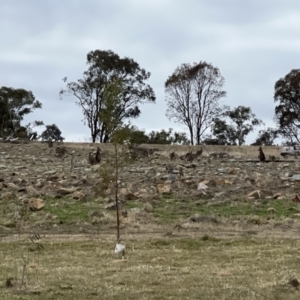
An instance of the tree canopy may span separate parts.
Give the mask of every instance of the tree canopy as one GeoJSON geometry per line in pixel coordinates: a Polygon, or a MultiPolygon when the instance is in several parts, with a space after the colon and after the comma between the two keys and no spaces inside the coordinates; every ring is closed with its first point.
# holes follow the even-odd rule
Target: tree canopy
{"type": "Polygon", "coordinates": [[[219,100],[227,95],[223,89],[224,81],[219,69],[205,62],[199,62],[201,63],[187,64],[183,64],[177,68],[171,76],[169,76],[165,83],[165,91],[167,95],[166,99],[168,108],[166,114],[169,119],[173,119],[175,122],[183,124],[187,126],[189,131],[191,144],[200,144],[202,135],[212,124],[215,118],[220,117],[226,108],[220,105],[219,100]]]}
{"type": "Polygon", "coordinates": [[[250,107],[240,106],[239,106],[232,110],[229,110],[226,114],[229,118],[232,124],[232,132],[234,133],[231,137],[232,141],[232,145],[233,144],[243,145],[245,142],[245,138],[248,134],[254,130],[254,128],[263,124],[263,121],[257,118],[255,114],[252,111],[250,107]]]}
{"type": "Polygon", "coordinates": [[[274,142],[278,137],[280,133],[278,129],[272,128],[268,128],[266,129],[260,130],[256,139],[251,145],[257,145],[255,146],[262,145],[269,146],[274,145],[274,142]]]}
{"type": "Polygon", "coordinates": [[[51,125],[46,125],[46,129],[42,132],[40,137],[45,141],[63,141],[65,138],[61,136],[61,130],[56,126],[58,125],[53,124],[51,125]]]}
{"type": "Polygon", "coordinates": [[[225,119],[215,118],[212,125],[212,131],[213,137],[206,138],[206,143],[214,143],[224,145],[224,144],[231,145],[242,145],[245,143],[245,139],[248,134],[254,130],[254,128],[263,124],[262,120],[258,119],[252,111],[250,107],[239,106],[231,110],[224,112],[223,116],[229,120],[228,124],[225,119]]]}
{"type": "Polygon", "coordinates": [[[108,117],[110,111],[118,121],[117,123],[125,121],[139,116],[141,112],[138,105],[147,102],[155,102],[155,95],[151,86],[145,83],[150,78],[150,73],[145,71],[145,69],[140,68],[139,64],[132,59],[127,57],[121,58],[115,53],[110,50],[106,51],[97,50],[87,53],[87,62],[88,68],[83,74],[83,78],[75,82],[67,82],[67,78],[63,78],[67,84],[65,89],[61,90],[60,95],[74,95],[77,99],[77,103],[82,109],[85,121],[90,130],[92,141],[95,142],[98,135],[100,142],[109,142],[112,132],[108,129],[107,120],[112,119],[108,117]],[[105,98],[108,86],[117,79],[118,88],[114,87],[115,90],[121,88],[119,95],[113,104],[113,110],[108,109],[108,105],[112,105],[105,98]],[[106,119],[102,117],[105,115],[106,119]]]}
{"type": "Polygon", "coordinates": [[[151,144],[189,144],[190,142],[185,132],[173,132],[173,131],[172,127],[167,130],[163,129],[159,131],[151,131],[148,135],[149,138],[148,143],[151,144]]]}
{"type": "Polygon", "coordinates": [[[4,136],[12,134],[19,130],[21,126],[21,122],[27,114],[38,108],[42,108],[42,104],[35,97],[32,92],[24,89],[17,89],[9,87],[1,87],[0,92],[0,125],[1,130],[0,135],[4,136]]]}
{"type": "Polygon", "coordinates": [[[186,135],[186,133],[182,132],[177,132],[170,128],[168,130],[162,129],[158,131],[153,130],[147,134],[144,130],[140,129],[135,126],[132,126],[128,127],[129,132],[128,137],[128,141],[127,141],[129,145],[134,146],[142,144],[189,144],[190,142],[186,135]]]}
{"type": "Polygon", "coordinates": [[[275,108],[275,120],[280,130],[281,135],[290,143],[294,143],[295,142],[300,143],[300,78],[300,69],[294,69],[283,78],[280,78],[275,84],[274,101],[279,104],[275,108]]]}

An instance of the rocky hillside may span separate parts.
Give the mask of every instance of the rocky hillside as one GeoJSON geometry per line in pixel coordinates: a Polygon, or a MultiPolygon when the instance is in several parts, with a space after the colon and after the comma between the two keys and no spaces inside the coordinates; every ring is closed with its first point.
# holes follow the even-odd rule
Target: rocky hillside
{"type": "MultiPolygon", "coordinates": [[[[190,197],[210,199],[210,201],[223,201],[236,198],[293,197],[300,188],[300,169],[298,160],[279,161],[266,163],[259,163],[257,147],[245,146],[206,146],[201,156],[196,158],[192,161],[187,161],[178,157],[190,151],[195,153],[199,146],[185,146],[155,145],[156,151],[148,157],[142,157],[122,168],[119,176],[120,186],[119,199],[124,201],[134,198],[145,202],[149,199],[164,194],[172,194],[177,197],[190,197]],[[224,152],[229,154],[222,159],[215,155],[211,154],[224,152]],[[176,159],[171,161],[168,155],[172,152],[176,152],[176,159]],[[179,176],[182,169],[183,175],[179,176]]],[[[67,153],[61,157],[56,153],[57,144],[50,148],[47,143],[32,142],[26,144],[0,143],[0,188],[1,198],[19,197],[25,201],[29,198],[35,197],[43,199],[47,197],[59,197],[67,195],[75,199],[91,198],[100,195],[110,198],[113,192],[111,182],[106,182],[112,170],[107,163],[108,158],[112,152],[112,145],[101,144],[102,154],[102,160],[100,164],[90,165],[88,161],[89,152],[96,151],[97,144],[89,144],[67,143],[62,144],[70,154],[67,153]],[[102,165],[104,170],[100,171],[102,165]]],[[[270,154],[279,157],[280,147],[265,147],[264,151],[267,158],[270,154]]],[[[147,145],[145,147],[152,148],[155,146],[147,145]]]]}

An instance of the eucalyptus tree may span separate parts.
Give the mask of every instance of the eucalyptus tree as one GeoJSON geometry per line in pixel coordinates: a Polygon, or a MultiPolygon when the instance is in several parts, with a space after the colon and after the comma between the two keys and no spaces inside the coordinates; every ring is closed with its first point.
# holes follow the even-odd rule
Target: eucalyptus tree
{"type": "Polygon", "coordinates": [[[213,122],[212,127],[212,131],[213,137],[210,142],[216,141],[217,144],[237,145],[241,145],[245,144],[245,140],[249,133],[253,132],[255,128],[263,124],[264,124],[262,120],[258,119],[252,111],[250,107],[239,106],[231,110],[229,108],[223,115],[223,119],[216,118],[213,122]]]}
{"type": "Polygon", "coordinates": [[[42,103],[36,99],[32,92],[21,88],[16,89],[11,87],[4,87],[4,86],[0,88],[0,117],[1,135],[8,135],[18,131],[21,127],[21,123],[26,115],[32,113],[34,109],[42,108],[42,103]]]}
{"type": "Polygon", "coordinates": [[[258,135],[256,139],[251,145],[262,145],[269,146],[274,145],[275,140],[279,137],[280,133],[280,130],[276,128],[271,128],[269,127],[266,129],[259,130],[258,135]]]}
{"type": "Polygon", "coordinates": [[[112,113],[118,122],[124,122],[133,118],[137,118],[141,113],[139,105],[148,102],[155,102],[155,94],[151,86],[145,82],[150,78],[150,73],[140,67],[138,63],[129,57],[120,58],[119,55],[110,50],[106,51],[97,50],[87,53],[87,70],[83,73],[83,77],[75,82],[68,82],[66,77],[63,79],[66,84],[66,88],[60,91],[61,96],[66,95],[71,95],[75,96],[77,104],[81,107],[83,114],[85,123],[90,129],[92,141],[95,142],[99,135],[100,142],[108,142],[111,138],[113,131],[109,131],[107,121],[102,118],[102,112],[105,111],[106,119],[109,111],[105,97],[105,92],[108,86],[116,80],[122,91],[114,101],[115,101],[112,113]]]}
{"type": "Polygon", "coordinates": [[[288,142],[292,144],[295,143],[300,143],[300,69],[293,69],[284,77],[279,79],[275,84],[274,101],[278,104],[275,108],[275,120],[279,128],[280,133],[286,140],[288,142]]]}
{"type": "Polygon", "coordinates": [[[60,141],[62,142],[65,138],[61,136],[62,132],[61,131],[56,124],[51,124],[53,125],[46,125],[46,129],[42,132],[40,136],[42,140],[47,141],[60,141]]]}
{"type": "Polygon", "coordinates": [[[169,119],[188,127],[191,145],[201,143],[201,139],[205,131],[210,128],[216,118],[221,117],[226,109],[225,105],[221,107],[220,100],[227,95],[223,89],[224,79],[219,70],[219,69],[210,64],[201,61],[200,63],[188,64],[183,64],[176,68],[172,75],[168,77],[165,83],[165,87],[167,106],[167,110],[166,114],[169,119]]]}

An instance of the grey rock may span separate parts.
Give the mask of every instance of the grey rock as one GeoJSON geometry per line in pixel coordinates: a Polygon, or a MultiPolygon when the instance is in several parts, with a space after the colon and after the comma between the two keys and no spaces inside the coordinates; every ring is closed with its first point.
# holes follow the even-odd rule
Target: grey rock
{"type": "Polygon", "coordinates": [[[297,180],[296,181],[300,180],[300,174],[295,174],[291,176],[292,181],[293,180],[297,180]]]}

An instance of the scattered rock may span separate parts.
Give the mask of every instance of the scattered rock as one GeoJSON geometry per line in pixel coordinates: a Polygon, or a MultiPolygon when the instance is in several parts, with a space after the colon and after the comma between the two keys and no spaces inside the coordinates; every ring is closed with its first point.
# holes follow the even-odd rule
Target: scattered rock
{"type": "Polygon", "coordinates": [[[102,212],[98,211],[95,211],[91,213],[90,216],[93,217],[98,217],[99,218],[104,217],[104,214],[102,212]]]}
{"type": "Polygon", "coordinates": [[[281,195],[281,193],[276,193],[273,197],[273,199],[280,199],[281,195]]]}
{"type": "Polygon", "coordinates": [[[267,213],[270,214],[275,214],[276,211],[275,210],[273,207],[269,207],[267,210],[267,213]]]}
{"type": "Polygon", "coordinates": [[[133,193],[130,192],[125,195],[125,200],[132,201],[133,200],[137,200],[138,198],[138,196],[137,196],[133,193]]]}
{"type": "Polygon", "coordinates": [[[145,203],[143,206],[143,210],[144,210],[149,213],[153,211],[153,206],[149,203],[145,203]]]}
{"type": "MultiPolygon", "coordinates": [[[[114,203],[112,203],[105,207],[105,209],[110,210],[116,210],[117,206],[116,207],[116,203],[112,202],[114,203]]],[[[121,209],[122,209],[123,205],[124,204],[120,201],[118,201],[118,208],[121,209]]]]}
{"type": "Polygon", "coordinates": [[[31,211],[39,211],[43,209],[45,205],[45,203],[43,199],[37,198],[30,198],[23,202],[26,203],[27,203],[28,206],[31,211]]]}
{"type": "Polygon", "coordinates": [[[296,174],[292,176],[291,175],[291,180],[298,181],[300,181],[300,174],[296,174]]]}
{"type": "Polygon", "coordinates": [[[230,168],[228,171],[228,175],[236,175],[237,173],[237,169],[235,168],[230,168]]]}
{"type": "Polygon", "coordinates": [[[300,282],[296,279],[298,278],[291,278],[293,279],[289,280],[288,284],[289,284],[296,288],[297,290],[300,284],[300,282]]]}
{"type": "Polygon", "coordinates": [[[83,192],[79,191],[75,191],[75,192],[71,194],[71,197],[76,200],[83,200],[85,197],[86,196],[83,192]]]}
{"type": "Polygon", "coordinates": [[[76,190],[76,188],[72,187],[70,188],[62,188],[58,189],[57,193],[61,195],[66,195],[74,193],[76,190]]]}
{"type": "Polygon", "coordinates": [[[158,184],[157,187],[157,192],[162,195],[171,194],[172,188],[171,189],[171,184],[167,183],[165,184],[158,184]]]}
{"type": "Polygon", "coordinates": [[[260,190],[256,190],[251,192],[245,197],[249,198],[254,199],[259,199],[261,198],[261,194],[260,190]]]}
{"type": "Polygon", "coordinates": [[[27,194],[31,196],[36,197],[41,196],[41,193],[33,187],[30,185],[31,186],[27,186],[26,189],[27,194]]]}
{"type": "Polygon", "coordinates": [[[198,188],[196,188],[200,191],[205,190],[207,190],[207,188],[208,188],[206,184],[202,182],[201,181],[198,185],[198,188]]]}
{"type": "Polygon", "coordinates": [[[200,223],[209,222],[217,224],[220,222],[215,218],[210,216],[203,216],[197,217],[199,216],[193,216],[195,217],[190,217],[190,219],[189,220],[194,223],[200,223]]]}
{"type": "MultiPolygon", "coordinates": [[[[299,185],[300,180],[299,165],[295,163],[279,162],[271,164],[258,164],[245,160],[246,154],[238,147],[230,146],[215,148],[219,153],[224,151],[230,153],[230,160],[209,160],[206,153],[195,163],[187,163],[179,160],[179,155],[190,150],[191,146],[164,146],[166,152],[162,151],[157,155],[153,155],[150,160],[142,158],[120,169],[120,199],[129,201],[138,199],[143,203],[150,203],[155,196],[158,203],[161,195],[168,194],[180,195],[180,197],[193,197],[201,206],[203,196],[208,205],[220,201],[237,200],[242,199],[246,194],[249,199],[263,199],[270,196],[275,199],[288,198],[300,203],[299,195],[293,196],[299,185]],[[174,165],[174,174],[166,174],[164,169],[166,164],[171,162],[168,154],[173,150],[175,154],[174,165]],[[184,168],[184,177],[180,179],[177,175],[179,168],[184,168]]],[[[30,143],[26,145],[16,145],[9,143],[1,143],[0,162],[1,175],[0,182],[1,197],[15,199],[16,195],[26,193],[29,197],[42,199],[46,196],[55,197],[62,197],[69,195],[75,199],[81,199],[86,195],[90,195],[93,190],[101,181],[101,173],[91,171],[103,165],[101,161],[100,165],[89,166],[88,157],[89,148],[81,145],[70,144],[69,148],[76,147],[76,156],[74,162],[74,169],[70,171],[70,160],[67,155],[63,160],[54,157],[53,149],[44,149],[44,145],[39,143],[30,143]]],[[[110,191],[109,196],[113,193],[113,185],[109,183],[105,189],[110,191]]],[[[251,146],[247,147],[247,153],[251,152],[251,146]]],[[[255,148],[255,158],[257,161],[257,148],[255,148]]]]}

